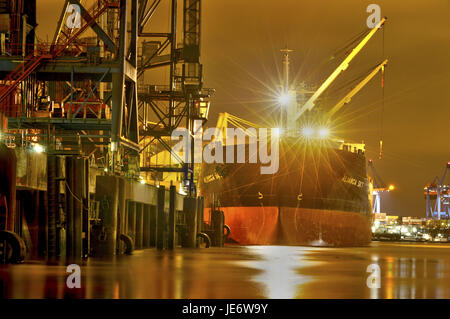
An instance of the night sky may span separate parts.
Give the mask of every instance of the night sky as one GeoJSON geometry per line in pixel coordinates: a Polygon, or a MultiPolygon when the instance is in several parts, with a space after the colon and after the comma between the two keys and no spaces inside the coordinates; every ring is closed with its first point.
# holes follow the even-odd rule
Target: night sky
{"type": "MultiPolygon", "coordinates": [[[[384,108],[379,74],[343,108],[336,118],[334,133],[347,140],[366,143],[366,156],[374,160],[376,169],[386,183],[396,184],[396,191],[383,196],[382,210],[392,215],[409,216],[425,216],[425,202],[422,188],[437,175],[441,176],[450,157],[449,121],[450,87],[448,78],[450,74],[450,0],[411,1],[301,0],[203,0],[202,48],[205,86],[216,89],[210,112],[210,125],[215,125],[218,112],[228,112],[254,122],[273,125],[273,116],[277,111],[275,100],[281,84],[281,54],[279,50],[287,45],[295,51],[291,54],[291,70],[297,82],[304,82],[311,85],[320,85],[344,58],[329,60],[335,52],[352,38],[366,29],[367,6],[373,2],[381,6],[381,15],[389,17],[384,32],[384,57],[389,59],[385,77],[384,108]],[[378,159],[380,136],[384,144],[383,160],[378,159]]],[[[379,31],[329,89],[324,97],[325,108],[344,96],[352,87],[336,92],[338,88],[366,73],[383,59],[383,31],[379,31]]],[[[41,39],[52,39],[63,0],[38,0],[38,34],[41,39]]],[[[168,23],[164,15],[168,13],[168,7],[163,5],[154,22],[156,32],[167,28],[168,23]]]]}

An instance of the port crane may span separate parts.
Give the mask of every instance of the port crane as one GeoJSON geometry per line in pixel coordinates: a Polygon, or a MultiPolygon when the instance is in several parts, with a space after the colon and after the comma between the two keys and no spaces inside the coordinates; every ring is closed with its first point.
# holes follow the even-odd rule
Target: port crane
{"type": "Polygon", "coordinates": [[[387,185],[378,174],[375,168],[372,160],[371,159],[368,161],[367,172],[369,177],[370,175],[371,182],[373,186],[372,195],[375,197],[374,200],[372,212],[373,214],[381,212],[381,194],[392,191],[395,189],[394,185],[387,185]]]}
{"type": "Polygon", "coordinates": [[[450,170],[450,162],[447,162],[443,175],[440,179],[437,175],[431,183],[427,184],[424,189],[424,194],[426,201],[426,214],[427,218],[436,219],[440,220],[440,219],[444,218],[448,219],[450,216],[450,185],[445,183],[448,171],[450,170]]]}
{"type": "Polygon", "coordinates": [[[329,87],[340,74],[348,68],[349,64],[353,59],[362,49],[380,28],[383,26],[387,19],[385,16],[361,41],[352,51],[346,58],[334,71],[322,84],[317,90],[300,109],[295,118],[296,121],[302,116],[304,112],[311,110],[315,105],[316,100],[320,97],[323,92],[329,87]]]}

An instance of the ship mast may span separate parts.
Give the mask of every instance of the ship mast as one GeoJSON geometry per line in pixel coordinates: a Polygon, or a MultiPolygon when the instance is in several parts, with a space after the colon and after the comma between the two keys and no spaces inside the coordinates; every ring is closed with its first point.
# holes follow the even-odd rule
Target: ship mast
{"type": "Polygon", "coordinates": [[[287,48],[287,47],[281,50],[280,50],[283,54],[283,93],[288,93],[289,87],[289,63],[290,65],[289,54],[291,52],[293,52],[294,51],[287,48]]]}
{"type": "Polygon", "coordinates": [[[289,57],[289,53],[293,51],[293,50],[288,49],[287,45],[284,49],[280,50],[283,54],[283,83],[281,101],[280,119],[280,123],[282,128],[286,128],[287,126],[287,116],[285,116],[287,109],[287,107],[290,101],[289,86],[289,66],[290,62],[289,57]]]}

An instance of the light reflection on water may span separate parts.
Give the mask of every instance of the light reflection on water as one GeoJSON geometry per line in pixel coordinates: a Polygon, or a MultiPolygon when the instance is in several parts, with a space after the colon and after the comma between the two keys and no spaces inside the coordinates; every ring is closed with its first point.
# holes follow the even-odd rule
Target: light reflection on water
{"type": "Polygon", "coordinates": [[[246,247],[249,253],[255,257],[251,260],[239,261],[232,261],[237,265],[259,270],[256,274],[251,277],[252,281],[260,285],[265,298],[355,298],[388,299],[443,298],[450,298],[450,259],[448,253],[450,245],[439,247],[435,246],[417,245],[413,247],[391,243],[375,244],[371,247],[347,248],[325,248],[274,246],[252,246],[246,247]],[[380,288],[369,288],[366,283],[369,275],[366,270],[368,265],[374,263],[380,266],[380,288]],[[438,250],[433,248],[444,248],[438,250]]]}
{"type": "Polygon", "coordinates": [[[387,271],[383,283],[382,288],[385,292],[385,298],[390,299],[398,299],[433,298],[449,298],[448,282],[449,278],[444,279],[446,267],[444,261],[439,259],[417,258],[402,258],[387,257],[385,260],[387,271]]]}
{"type": "Polygon", "coordinates": [[[298,288],[307,283],[312,280],[312,276],[302,275],[297,271],[299,264],[312,266],[320,263],[310,261],[305,258],[305,248],[297,247],[273,246],[247,246],[248,253],[260,258],[254,260],[234,261],[235,264],[246,267],[259,270],[259,273],[253,276],[251,280],[262,285],[265,297],[272,299],[287,299],[296,298],[298,288]]]}
{"type": "Polygon", "coordinates": [[[49,266],[42,263],[28,263],[21,265],[0,266],[0,298],[187,298],[191,299],[202,298],[363,298],[385,299],[408,298],[450,298],[450,245],[431,245],[384,243],[373,243],[371,247],[347,248],[331,248],[276,246],[260,246],[213,248],[197,250],[178,249],[172,252],[151,250],[137,252],[132,256],[125,256],[109,261],[91,259],[82,266],[82,288],[76,291],[65,288],[66,268],[63,264],[49,266]],[[380,266],[381,288],[369,288],[366,283],[368,276],[367,268],[372,262],[380,266]]]}

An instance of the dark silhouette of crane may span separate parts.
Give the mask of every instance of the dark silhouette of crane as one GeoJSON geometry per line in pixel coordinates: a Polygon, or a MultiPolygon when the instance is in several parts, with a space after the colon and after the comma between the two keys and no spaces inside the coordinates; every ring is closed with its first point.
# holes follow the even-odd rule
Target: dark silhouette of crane
{"type": "Polygon", "coordinates": [[[393,191],[395,189],[394,185],[386,185],[386,184],[376,171],[372,160],[371,159],[368,161],[367,174],[371,180],[373,187],[372,195],[376,197],[375,198],[373,206],[373,214],[382,212],[381,211],[381,196],[380,198],[381,193],[393,191]]]}
{"type": "Polygon", "coordinates": [[[427,184],[424,188],[424,193],[426,201],[426,214],[427,218],[435,219],[439,220],[443,218],[448,219],[450,216],[450,187],[448,183],[446,183],[447,173],[450,169],[450,162],[447,162],[445,169],[441,178],[436,176],[431,183],[427,184]]]}

